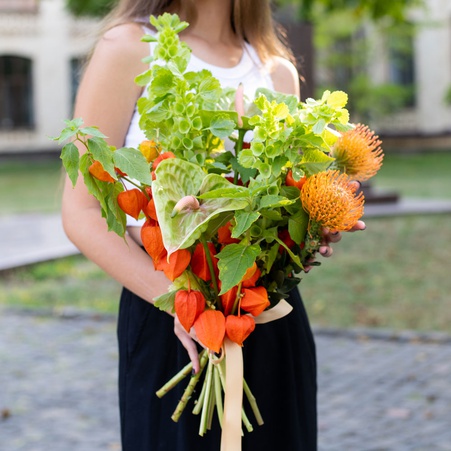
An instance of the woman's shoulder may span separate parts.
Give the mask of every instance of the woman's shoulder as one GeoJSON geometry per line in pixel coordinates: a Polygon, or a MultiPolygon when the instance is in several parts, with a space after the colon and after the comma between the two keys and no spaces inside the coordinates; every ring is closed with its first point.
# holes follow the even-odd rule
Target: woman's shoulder
{"type": "Polygon", "coordinates": [[[272,58],[271,65],[271,77],[276,91],[288,94],[294,94],[299,97],[300,94],[299,77],[298,71],[292,62],[282,57],[276,56],[272,58]]]}
{"type": "Polygon", "coordinates": [[[143,58],[149,55],[149,48],[148,43],[141,42],[141,38],[144,34],[143,28],[135,23],[124,23],[113,27],[107,30],[101,35],[96,44],[91,59],[91,65],[97,67],[102,66],[106,69],[110,70],[114,68],[115,72],[120,72],[124,74],[132,73],[135,76],[144,71],[146,67],[142,61],[143,58]]]}
{"type": "Polygon", "coordinates": [[[120,24],[106,30],[99,39],[97,46],[108,50],[120,52],[124,50],[128,52],[135,50],[143,49],[147,44],[141,42],[141,37],[145,34],[143,28],[137,23],[131,22],[129,23],[120,24]]]}

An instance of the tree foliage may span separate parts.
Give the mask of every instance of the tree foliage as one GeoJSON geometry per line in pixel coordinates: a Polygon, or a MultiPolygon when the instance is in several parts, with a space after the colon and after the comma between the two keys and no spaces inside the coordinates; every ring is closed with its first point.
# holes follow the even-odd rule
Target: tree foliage
{"type": "Polygon", "coordinates": [[[304,21],[314,22],[314,10],[318,5],[326,12],[334,12],[340,10],[349,10],[358,16],[366,16],[372,19],[377,20],[385,17],[389,17],[398,21],[403,20],[406,9],[423,3],[423,0],[300,0],[279,0],[278,5],[293,5],[297,7],[299,18],[304,21]]]}
{"type": "Polygon", "coordinates": [[[76,16],[103,16],[107,14],[118,0],[66,0],[67,6],[70,12],[76,16]]]}

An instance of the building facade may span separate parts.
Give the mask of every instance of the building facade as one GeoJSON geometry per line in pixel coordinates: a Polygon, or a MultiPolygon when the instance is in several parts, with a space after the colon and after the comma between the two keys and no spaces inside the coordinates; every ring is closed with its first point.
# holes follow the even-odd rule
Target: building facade
{"type": "MultiPolygon", "coordinates": [[[[48,137],[58,135],[63,126],[64,119],[71,117],[74,99],[81,63],[90,50],[95,39],[98,21],[91,19],[74,19],[65,8],[65,0],[0,0],[0,154],[19,152],[36,152],[59,149],[48,137]]],[[[410,60],[401,68],[392,64],[391,37],[369,26],[367,30],[371,47],[366,70],[374,85],[389,83],[402,85],[408,84],[413,87],[412,100],[404,107],[393,113],[382,114],[370,122],[379,134],[390,136],[451,136],[451,0],[426,0],[426,8],[409,11],[409,19],[415,26],[415,32],[411,40],[410,60]]],[[[336,80],[326,80],[324,68],[318,67],[316,71],[324,86],[336,80]]]]}
{"type": "Polygon", "coordinates": [[[63,120],[71,116],[75,90],[82,60],[92,46],[97,21],[72,18],[65,9],[64,0],[0,0],[0,153],[48,151],[58,147],[48,138],[57,135],[64,126],[63,120]]]}

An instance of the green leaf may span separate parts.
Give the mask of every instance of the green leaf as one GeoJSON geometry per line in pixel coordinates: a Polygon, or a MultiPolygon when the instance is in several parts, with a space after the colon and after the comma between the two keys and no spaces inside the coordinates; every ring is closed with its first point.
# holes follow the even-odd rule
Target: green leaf
{"type": "Polygon", "coordinates": [[[178,290],[173,290],[175,291],[170,291],[159,296],[153,299],[154,301],[154,306],[165,312],[172,313],[175,311],[174,306],[175,300],[175,296],[178,290]]]}
{"type": "Polygon", "coordinates": [[[60,157],[62,161],[64,167],[74,187],[78,179],[79,161],[79,152],[77,148],[74,143],[70,142],[65,145],[62,149],[61,155],[60,157]]]}
{"type": "Polygon", "coordinates": [[[318,135],[322,134],[327,124],[325,120],[322,118],[317,122],[316,122],[312,129],[314,133],[318,135]]]}
{"type": "Polygon", "coordinates": [[[114,165],[124,172],[130,177],[138,181],[143,184],[150,185],[152,184],[150,165],[139,150],[132,148],[125,147],[116,150],[113,154],[114,165]]]}
{"type": "Polygon", "coordinates": [[[261,198],[260,202],[259,209],[268,208],[272,208],[289,205],[295,202],[295,200],[286,198],[286,197],[275,195],[266,195],[261,198]]]}
{"type": "Polygon", "coordinates": [[[257,160],[253,153],[251,149],[244,149],[239,153],[238,158],[238,162],[242,167],[247,168],[253,168],[257,160]]]}
{"type": "Polygon", "coordinates": [[[252,211],[251,212],[240,210],[235,213],[236,226],[234,226],[231,234],[232,238],[237,238],[248,230],[255,221],[260,217],[260,213],[252,211]]]}
{"type": "Polygon", "coordinates": [[[222,188],[204,193],[198,196],[197,195],[198,199],[209,199],[228,198],[232,199],[233,198],[249,198],[249,191],[247,188],[235,185],[233,185],[229,188],[222,188]]]}
{"type": "Polygon", "coordinates": [[[267,88],[257,88],[255,96],[257,98],[259,94],[263,94],[270,102],[275,101],[278,103],[282,103],[287,104],[290,114],[296,113],[299,102],[297,96],[293,95],[285,94],[273,91],[267,88]]]}
{"type": "Polygon", "coordinates": [[[211,121],[210,129],[213,134],[218,137],[222,139],[226,138],[232,134],[236,127],[236,123],[226,117],[219,116],[211,121]]]}
{"type": "Polygon", "coordinates": [[[94,137],[101,138],[107,138],[98,128],[99,127],[92,127],[86,127],[80,128],[79,132],[86,135],[90,135],[94,137]]]}
{"type": "Polygon", "coordinates": [[[113,231],[120,236],[123,237],[125,233],[126,229],[126,216],[122,209],[118,206],[117,198],[118,194],[124,191],[123,184],[119,182],[117,183],[107,185],[110,189],[110,191],[106,197],[106,202],[108,209],[106,218],[109,231],[113,231]]]}
{"type": "Polygon", "coordinates": [[[289,255],[292,260],[298,267],[302,269],[304,267],[303,266],[300,259],[298,255],[294,254],[282,240],[277,237],[274,237],[275,241],[276,241],[281,245],[282,245],[289,255]]]}
{"type": "Polygon", "coordinates": [[[334,160],[334,158],[330,157],[323,152],[317,149],[305,149],[303,157],[299,165],[302,170],[303,170],[308,177],[319,172],[327,170],[327,169],[334,160]]]}
{"type": "Polygon", "coordinates": [[[58,137],[53,138],[53,140],[57,140],[59,145],[60,144],[61,144],[67,140],[75,136],[79,133],[79,129],[77,128],[67,127],[63,129],[58,137]]]}
{"type": "Polygon", "coordinates": [[[219,294],[223,294],[230,290],[233,287],[239,284],[247,270],[249,268],[253,265],[260,252],[260,247],[255,244],[250,246],[246,244],[238,244],[237,243],[226,245],[220,253],[215,256],[218,258],[219,277],[221,281],[221,290],[219,294]]]}
{"type": "Polygon", "coordinates": [[[245,208],[248,204],[247,200],[226,198],[216,198],[202,200],[200,208],[196,210],[184,210],[172,217],[173,207],[182,198],[189,195],[195,196],[224,189],[235,189],[233,185],[220,175],[214,174],[206,175],[198,165],[179,159],[168,159],[161,162],[156,171],[156,179],[152,185],[153,195],[165,246],[169,255],[178,249],[190,247],[208,227],[209,223],[220,215],[245,208]]]}
{"type": "Polygon", "coordinates": [[[114,179],[117,179],[117,176],[115,172],[113,161],[113,152],[107,143],[101,138],[94,137],[88,139],[87,144],[89,151],[92,155],[95,160],[99,161],[102,165],[104,170],[110,174],[114,179]]]}
{"type": "Polygon", "coordinates": [[[309,217],[307,213],[302,209],[299,212],[289,218],[288,225],[288,229],[290,236],[295,243],[300,244],[305,241],[305,237],[307,230],[309,221],[309,217]]]}

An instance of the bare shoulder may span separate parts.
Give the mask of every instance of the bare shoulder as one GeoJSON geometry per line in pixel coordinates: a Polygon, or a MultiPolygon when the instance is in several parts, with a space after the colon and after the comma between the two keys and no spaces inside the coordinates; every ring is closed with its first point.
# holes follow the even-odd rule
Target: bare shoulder
{"type": "Polygon", "coordinates": [[[124,59],[129,61],[133,66],[137,65],[142,66],[141,59],[148,55],[149,51],[149,47],[147,43],[142,42],[141,38],[144,34],[143,28],[135,23],[126,23],[114,27],[106,31],[99,40],[95,49],[95,53],[111,58],[117,61],[124,59]]]}
{"type": "Polygon", "coordinates": [[[300,94],[299,77],[296,67],[288,60],[284,58],[280,57],[274,57],[272,62],[272,66],[271,77],[276,91],[288,94],[296,94],[299,98],[300,94]]]}

